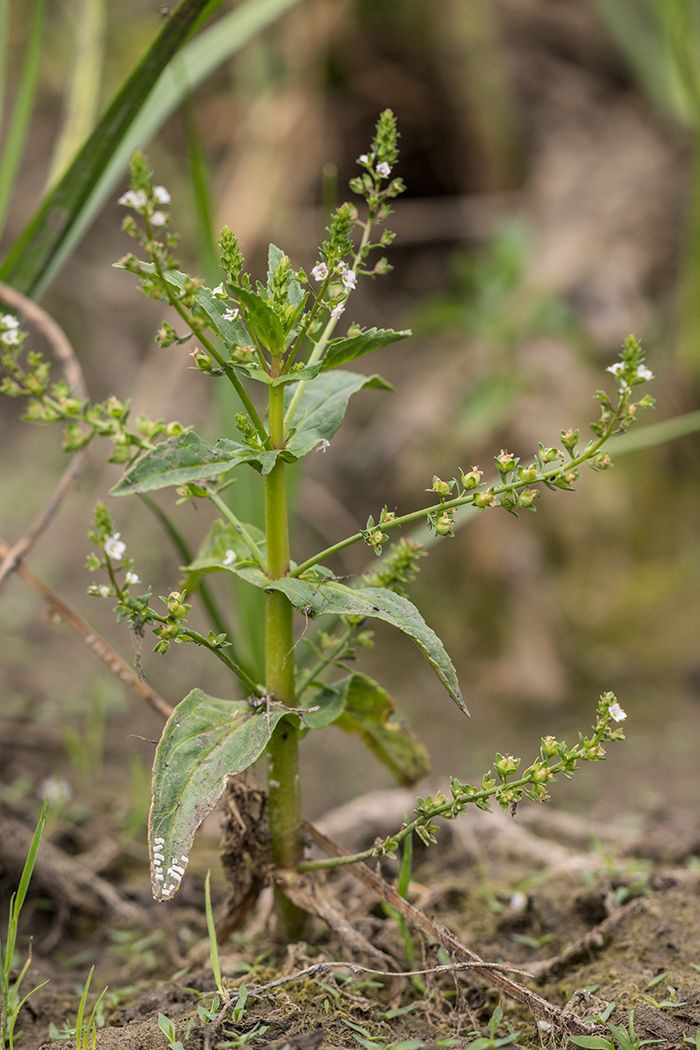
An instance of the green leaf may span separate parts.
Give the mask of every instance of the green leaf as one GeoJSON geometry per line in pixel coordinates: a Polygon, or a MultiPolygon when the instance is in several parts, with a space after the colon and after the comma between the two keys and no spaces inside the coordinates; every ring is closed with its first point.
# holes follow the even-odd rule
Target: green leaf
{"type": "Polygon", "coordinates": [[[247,325],[261,344],[273,354],[278,355],[282,354],[284,349],[285,332],[279,319],[273,308],[253,291],[238,286],[235,292],[245,310],[246,320],[247,325]]]}
{"type": "Polygon", "coordinates": [[[379,684],[365,674],[355,673],[345,680],[346,686],[344,710],[334,722],[338,727],[348,732],[359,732],[367,748],[385,764],[400,783],[409,786],[430,772],[430,759],[427,751],[416,734],[403,723],[390,721],[396,710],[395,702],[379,684]]]}
{"type": "Polygon", "coordinates": [[[0,270],[0,278],[36,300],[47,287],[123,176],[132,150],[149,142],[187,93],[194,89],[224,61],[244,46],[254,36],[300,0],[247,0],[191,41],[192,34],[220,5],[222,0],[185,0],[175,11],[136,69],[118,92],[107,111],[57,186],[49,193],[12,248],[0,270]]]}
{"type": "MultiPolygon", "coordinates": [[[[202,542],[193,561],[182,570],[187,574],[183,587],[190,593],[195,589],[201,574],[219,571],[232,572],[234,564],[251,561],[251,551],[239,532],[232,524],[216,518],[202,542]],[[223,564],[229,551],[233,551],[236,559],[230,564],[223,564]]],[[[253,524],[245,524],[245,528],[264,556],[266,547],[265,534],[253,524]]]]}
{"type": "MultiPolygon", "coordinates": [[[[243,322],[239,319],[229,320],[224,318],[224,313],[233,306],[231,300],[221,299],[214,296],[212,290],[203,285],[195,294],[196,301],[199,309],[228,350],[240,346],[252,345],[252,340],[243,322]]],[[[186,282],[190,282],[191,278],[188,274],[175,270],[165,272],[165,280],[179,293],[186,282]]],[[[155,272],[155,267],[149,263],[143,263],[141,268],[143,272],[151,273],[155,272]]],[[[115,268],[123,268],[120,263],[116,263],[115,268]]]]}
{"type": "Polygon", "coordinates": [[[464,714],[469,715],[460,691],[454,667],[440,639],[425,622],[417,609],[407,598],[383,588],[351,588],[323,574],[322,570],[313,570],[302,578],[290,577],[272,580],[256,566],[231,566],[235,573],[263,590],[279,590],[287,596],[294,607],[310,618],[325,614],[380,619],[396,627],[411,638],[426,658],[446,690],[464,714]]]}
{"type": "Polygon", "coordinates": [[[192,430],[176,437],[170,438],[142,454],[109,493],[115,497],[157,490],[165,487],[182,485],[220,475],[243,463],[249,463],[266,474],[271,471],[279,454],[277,450],[252,450],[248,445],[228,439],[222,439],[213,446],[201,438],[192,430]]]}
{"type": "Polygon", "coordinates": [[[241,452],[238,457],[231,450],[226,454],[220,453],[192,430],[164,441],[151,450],[147,451],[127,470],[122,478],[111,490],[111,495],[120,496],[145,492],[204,479],[223,473],[244,460],[239,457],[244,453],[249,456],[251,450],[247,446],[239,445],[241,452]]]}
{"type": "Polygon", "coordinates": [[[412,335],[410,330],[395,331],[372,328],[364,332],[345,338],[334,339],[329,342],[322,364],[323,370],[332,369],[364,356],[392,343],[402,340],[412,335]]]}
{"type": "MultiPolygon", "coordinates": [[[[294,422],[287,444],[287,449],[300,459],[324,441],[329,441],[338,430],[344,418],[350,397],[363,388],[391,390],[392,386],[377,375],[366,377],[356,373],[338,370],[331,372],[323,373],[305,387],[294,418],[294,422]]],[[[291,402],[292,393],[289,389],[285,391],[285,406],[291,402]]]]}
{"type": "Polygon", "coordinates": [[[580,1047],[589,1048],[589,1050],[614,1050],[614,1045],[612,1041],[599,1036],[570,1036],[569,1041],[580,1047]]]}
{"type": "Polygon", "coordinates": [[[344,712],[350,681],[349,677],[332,684],[326,685],[313,694],[313,698],[308,701],[308,708],[319,707],[317,711],[305,711],[304,722],[309,729],[315,730],[323,728],[335,722],[344,712]]]}
{"type": "Polygon", "coordinates": [[[167,723],[155,753],[152,787],[152,803],[149,820],[152,892],[156,900],[169,900],[175,895],[186,867],[195,831],[216,804],[231,777],[249,767],[264,751],[274,728],[286,712],[281,707],[255,708],[246,701],[231,701],[212,697],[195,688],[175,709],[167,723]]]}

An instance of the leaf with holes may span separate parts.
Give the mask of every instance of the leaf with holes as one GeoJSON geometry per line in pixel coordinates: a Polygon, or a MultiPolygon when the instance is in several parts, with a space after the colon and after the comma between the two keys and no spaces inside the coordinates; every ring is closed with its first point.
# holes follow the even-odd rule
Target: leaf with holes
{"type": "Polygon", "coordinates": [[[249,767],[264,751],[274,728],[286,712],[280,707],[263,705],[256,707],[245,701],[231,701],[212,697],[195,688],[175,709],[167,722],[155,754],[152,785],[152,802],[149,820],[149,838],[152,890],[155,900],[170,900],[177,891],[186,868],[195,831],[216,804],[231,777],[249,767]]]}

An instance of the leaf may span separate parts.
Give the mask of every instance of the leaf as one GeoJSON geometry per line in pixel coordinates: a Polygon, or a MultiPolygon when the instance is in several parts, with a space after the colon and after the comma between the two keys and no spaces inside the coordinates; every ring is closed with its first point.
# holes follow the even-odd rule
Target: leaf
{"type": "Polygon", "coordinates": [[[149,842],[153,896],[160,901],[172,899],[177,890],[187,865],[195,831],[216,804],[231,777],[249,767],[264,752],[272,731],[286,711],[274,707],[255,709],[246,701],[231,701],[212,697],[195,688],[175,709],[167,723],[155,753],[152,787],[152,802],[149,820],[149,842]]]}
{"type": "Polygon", "coordinates": [[[345,338],[330,340],[322,364],[323,370],[331,369],[350,362],[390,344],[405,339],[413,334],[410,330],[395,331],[372,328],[364,332],[345,338]]]}
{"type": "Polygon", "coordinates": [[[185,0],[175,11],[138,66],[121,87],[99,123],[57,186],[50,192],[11,249],[0,270],[0,279],[37,300],[75,247],[123,175],[133,149],[150,141],[187,93],[194,90],[217,67],[300,0],[248,0],[182,47],[200,25],[203,16],[212,14],[220,4],[219,0],[185,0]]]}
{"type": "MultiPolygon", "coordinates": [[[[202,285],[195,294],[197,304],[201,312],[206,316],[207,320],[229,350],[235,347],[252,345],[252,340],[243,322],[239,319],[228,320],[223,316],[232,306],[231,300],[216,298],[210,288],[202,285]]],[[[191,277],[185,273],[175,270],[165,272],[165,279],[179,293],[185,283],[191,281],[191,277]]],[[[151,273],[156,270],[152,263],[142,263],[142,271],[151,273]]],[[[123,268],[118,262],[115,268],[123,268]]]]}
{"type": "Polygon", "coordinates": [[[259,342],[273,354],[281,354],[284,349],[285,333],[279,318],[272,307],[254,292],[238,286],[235,293],[245,309],[247,325],[257,337],[259,342]]]}
{"type": "Polygon", "coordinates": [[[380,619],[396,627],[411,638],[426,658],[446,690],[464,714],[469,715],[459,687],[454,667],[440,639],[425,622],[416,607],[406,598],[384,588],[351,588],[317,571],[313,577],[289,577],[272,580],[256,566],[234,565],[230,567],[237,575],[263,590],[279,590],[287,596],[294,607],[310,618],[324,614],[380,619]]]}
{"type": "Polygon", "coordinates": [[[390,721],[396,710],[395,702],[379,684],[365,674],[355,673],[345,680],[347,684],[344,710],[334,722],[338,727],[349,732],[359,732],[367,748],[386,765],[400,783],[409,786],[430,772],[430,759],[426,749],[416,734],[403,723],[390,721]]]}
{"type": "MultiPolygon", "coordinates": [[[[236,563],[251,561],[251,551],[239,532],[232,524],[216,518],[202,542],[195,558],[183,571],[187,574],[183,587],[190,593],[196,588],[200,574],[220,571],[231,572],[236,563]],[[224,564],[229,551],[233,551],[236,559],[230,564],[224,564]]],[[[245,524],[245,528],[264,556],[266,547],[265,534],[253,524],[245,524]]]]}
{"type": "Polygon", "coordinates": [[[250,463],[265,474],[271,471],[279,454],[277,450],[255,451],[245,444],[222,438],[214,447],[200,437],[193,430],[164,441],[151,450],[146,451],[125,473],[123,477],[109,492],[113,497],[158,490],[166,487],[182,485],[220,475],[243,463],[250,463]]]}
{"type": "MultiPolygon", "coordinates": [[[[308,454],[323,441],[329,441],[338,430],[344,418],[350,397],[363,388],[392,390],[392,386],[377,375],[366,377],[354,372],[337,370],[329,373],[322,372],[315,380],[305,387],[294,418],[294,424],[287,442],[287,449],[299,458],[308,454]]],[[[285,405],[291,403],[292,391],[288,389],[285,393],[285,405]]]]}
{"type": "MultiPolygon", "coordinates": [[[[118,496],[151,491],[174,485],[180,485],[214,476],[225,472],[243,461],[230,451],[227,455],[221,454],[194,432],[190,431],[164,441],[151,450],[144,452],[111,490],[111,495],[118,496]]],[[[240,449],[250,455],[250,449],[241,445],[240,449]]]]}

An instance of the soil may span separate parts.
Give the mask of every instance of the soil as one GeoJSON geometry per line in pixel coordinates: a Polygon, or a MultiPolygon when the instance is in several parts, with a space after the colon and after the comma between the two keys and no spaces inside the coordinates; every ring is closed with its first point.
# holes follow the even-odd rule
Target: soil
{"type": "MultiPolygon", "coordinates": [[[[515,818],[476,811],[440,828],[437,845],[428,850],[417,844],[408,900],[441,929],[446,926],[467,948],[533,998],[532,1003],[498,989],[495,975],[460,964],[432,938],[403,933],[398,919],[348,870],[322,880],[317,893],[333,911],[332,928],[317,917],[310,919],[305,942],[282,946],[276,935],[271,889],[265,887],[239,930],[229,933],[238,903],[215,873],[220,962],[228,1000],[211,1003],[217,993],[204,917],[203,871],[212,865],[211,844],[216,822],[223,822],[223,859],[231,853],[232,808],[226,800],[194,850],[189,872],[176,899],[165,906],[150,900],[148,871],[138,842],[124,843],[104,832],[97,846],[91,828],[59,818],[42,844],[22,922],[22,962],[32,936],[31,963],[22,991],[45,982],[21,1011],[15,1050],[51,1047],[50,1023],[61,1032],[73,1026],[89,966],[95,966],[88,1006],[106,984],[95,1044],[98,1050],[137,1050],[168,1045],[158,1019],[169,1018],[186,1048],[238,1046],[312,1048],[384,1046],[396,1041],[417,1040],[411,1046],[464,1046],[489,1035],[488,1022],[499,1005],[504,1017],[493,1027],[496,1039],[512,1033],[513,1045],[563,1047],[574,1032],[566,1018],[605,1018],[609,1023],[628,1024],[632,1010],[635,1032],[663,1047],[683,1046],[700,1034],[700,864],[700,827],[690,814],[658,815],[643,828],[627,822],[605,826],[546,807],[521,806],[515,818]],[[557,1010],[554,1024],[541,1014],[542,999],[557,1010]],[[243,984],[249,995],[239,1017],[233,1016],[243,984]],[[64,869],[53,879],[59,855],[64,869]]],[[[412,794],[404,789],[371,793],[317,821],[325,835],[344,833],[352,849],[398,826],[412,794]]],[[[5,893],[15,885],[19,851],[33,833],[27,806],[3,802],[0,821],[2,886],[5,893]]],[[[389,884],[396,880],[396,862],[385,862],[381,873],[389,884]]],[[[254,810],[265,809],[262,791],[252,794],[254,810]]]]}

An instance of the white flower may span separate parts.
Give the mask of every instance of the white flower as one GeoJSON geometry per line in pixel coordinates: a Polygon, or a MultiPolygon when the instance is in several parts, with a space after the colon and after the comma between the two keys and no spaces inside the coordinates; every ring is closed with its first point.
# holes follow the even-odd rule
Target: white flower
{"type": "Polygon", "coordinates": [[[338,303],[330,312],[332,317],[337,319],[341,316],[345,309],[345,305],[338,303]]]}
{"type": "Polygon", "coordinates": [[[370,162],[370,157],[366,154],[361,154],[357,161],[358,163],[368,165],[370,162]]]}
{"type": "Polygon", "coordinates": [[[377,173],[384,178],[387,178],[390,174],[391,170],[387,162],[382,162],[377,165],[376,169],[377,173]]]}
{"type": "Polygon", "coordinates": [[[328,269],[326,263],[321,262],[312,268],[312,275],[317,282],[323,281],[328,276],[328,269]]]}
{"type": "Polygon", "coordinates": [[[110,593],[110,587],[106,585],[101,585],[97,587],[97,592],[99,596],[104,598],[109,597],[110,593]]]}
{"type": "Polygon", "coordinates": [[[616,702],[609,706],[609,713],[613,720],[617,722],[624,721],[627,717],[627,713],[621,708],[620,703],[616,702]]]}
{"type": "Polygon", "coordinates": [[[153,188],[153,198],[157,203],[166,204],[171,201],[171,196],[168,190],[163,186],[157,186],[153,188]]]}
{"type": "Polygon", "coordinates": [[[619,361],[606,368],[606,372],[607,371],[615,375],[619,375],[624,369],[624,363],[621,361],[619,361]]]}
{"type": "Polygon", "coordinates": [[[231,321],[235,320],[239,315],[240,312],[238,308],[227,308],[223,314],[222,317],[224,320],[231,321]]]}
{"type": "Polygon", "coordinates": [[[227,298],[227,295],[224,289],[223,282],[216,287],[212,290],[212,294],[218,297],[227,298]]]}
{"type": "Polygon", "coordinates": [[[227,566],[232,566],[236,562],[237,558],[235,551],[231,549],[227,549],[224,557],[222,560],[222,565],[227,566]]]}
{"type": "Polygon", "coordinates": [[[17,330],[9,330],[0,334],[0,340],[7,345],[15,345],[19,343],[20,337],[17,330]]]}
{"type": "Polygon", "coordinates": [[[354,270],[346,268],[341,272],[341,279],[345,289],[349,291],[355,288],[357,281],[357,276],[354,270]]]}
{"type": "Polygon", "coordinates": [[[136,573],[131,570],[128,570],[125,575],[125,583],[128,585],[135,584],[140,582],[140,578],[136,573]]]}
{"type": "Polygon", "coordinates": [[[151,217],[151,224],[156,227],[164,226],[167,222],[167,218],[164,212],[159,210],[155,211],[151,217]]]}
{"type": "Polygon", "coordinates": [[[0,322],[5,328],[10,329],[15,329],[19,327],[21,322],[17,319],[14,315],[6,314],[0,317],[0,322]]]}
{"type": "Polygon", "coordinates": [[[121,560],[126,550],[126,544],[119,538],[121,534],[117,532],[112,536],[106,538],[104,544],[105,553],[111,558],[116,561],[121,560]]]}
{"type": "Polygon", "coordinates": [[[147,202],[147,196],[144,190],[141,189],[136,191],[132,190],[129,190],[118,199],[119,204],[137,209],[143,208],[147,202]]]}
{"type": "Polygon", "coordinates": [[[654,376],[650,369],[643,365],[639,365],[636,371],[637,377],[643,380],[649,381],[654,379],[654,376]]]}

